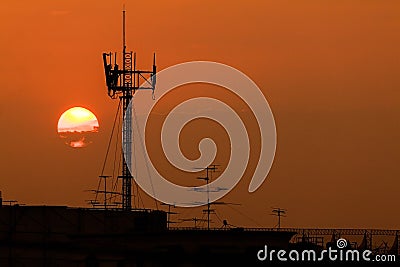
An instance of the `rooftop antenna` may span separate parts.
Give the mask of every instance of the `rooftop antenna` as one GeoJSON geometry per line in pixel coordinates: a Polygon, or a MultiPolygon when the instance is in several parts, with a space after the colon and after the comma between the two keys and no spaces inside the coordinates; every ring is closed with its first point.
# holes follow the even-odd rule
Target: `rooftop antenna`
{"type": "Polygon", "coordinates": [[[156,83],[156,76],[155,53],[153,55],[153,66],[152,70],[136,70],[136,53],[126,51],[126,13],[125,6],[123,6],[122,17],[122,40],[123,44],[122,59],[122,69],[116,64],[117,53],[114,54],[114,62],[113,59],[113,53],[103,53],[103,59],[106,82],[109,96],[114,99],[119,97],[123,105],[123,114],[122,118],[125,122],[122,131],[122,146],[126,156],[125,158],[122,152],[122,168],[121,175],[117,177],[122,179],[122,210],[132,210],[132,184],[133,176],[129,170],[132,163],[132,155],[131,151],[132,147],[132,110],[128,109],[129,104],[136,90],[152,90],[153,97],[156,83]]]}
{"type": "Polygon", "coordinates": [[[286,211],[285,209],[277,208],[272,208],[272,214],[270,214],[278,217],[278,224],[277,226],[279,230],[281,227],[281,217],[286,217],[286,211]]]}
{"type": "Polygon", "coordinates": [[[210,210],[210,205],[211,205],[209,197],[209,191],[210,193],[209,187],[210,175],[210,171],[216,172],[215,171],[217,170],[217,166],[220,166],[218,165],[214,164],[204,168],[201,169],[206,170],[206,177],[197,177],[197,179],[205,180],[206,181],[207,193],[207,209],[202,211],[207,213],[207,230],[210,230],[210,213],[215,211],[211,209],[210,210]]]}
{"type": "Polygon", "coordinates": [[[113,185],[112,191],[108,191],[107,183],[107,179],[112,178],[111,184],[113,184],[114,179],[115,175],[114,176],[115,166],[114,164],[113,174],[112,176],[104,175],[104,171],[106,166],[107,160],[113,137],[116,124],[119,118],[120,112],[121,101],[120,100],[118,107],[115,117],[110,138],[108,143],[106,155],[104,160],[102,168],[101,175],[99,175],[99,181],[98,185],[97,190],[84,190],[90,192],[95,193],[95,198],[86,201],[95,208],[102,207],[106,210],[109,208],[118,208],[119,202],[115,201],[117,198],[121,196],[121,193],[114,191],[116,184],[113,185]],[[98,195],[103,195],[103,204],[98,199],[98,195]],[[102,183],[104,184],[104,189],[101,191],[102,183]]]}
{"type": "Polygon", "coordinates": [[[122,194],[121,193],[112,191],[108,191],[107,186],[107,179],[112,178],[112,176],[104,175],[99,175],[100,182],[99,185],[100,185],[102,180],[103,180],[104,187],[103,190],[100,190],[100,187],[96,190],[87,190],[96,194],[96,199],[94,200],[88,200],[89,204],[90,204],[94,207],[103,207],[105,211],[109,208],[116,208],[117,204],[114,200],[114,202],[111,201],[117,196],[122,194]],[[103,202],[97,201],[97,195],[102,194],[104,198],[103,202]]]}
{"type": "Polygon", "coordinates": [[[3,203],[8,203],[9,206],[14,205],[12,204],[17,205],[19,204],[15,204],[19,202],[15,200],[3,200],[2,190],[1,192],[0,190],[0,207],[4,206],[3,205],[3,203]]]}
{"type": "Polygon", "coordinates": [[[170,223],[176,223],[175,221],[171,221],[170,219],[170,215],[173,214],[179,214],[176,212],[171,211],[171,206],[175,208],[175,205],[168,204],[164,203],[161,203],[161,205],[167,205],[168,207],[168,211],[166,212],[167,214],[167,229],[169,229],[170,223]]]}

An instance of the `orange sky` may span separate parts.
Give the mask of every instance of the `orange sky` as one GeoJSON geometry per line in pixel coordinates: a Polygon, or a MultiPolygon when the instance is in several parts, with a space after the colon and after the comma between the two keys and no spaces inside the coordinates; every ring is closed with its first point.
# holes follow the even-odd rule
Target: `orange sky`
{"type": "MultiPolygon", "coordinates": [[[[128,12],[128,47],[138,53],[139,67],[150,68],[153,51],[157,52],[157,67],[162,69],[177,63],[195,60],[217,61],[230,65],[244,72],[258,84],[267,98],[275,116],[278,138],[276,159],[267,180],[259,190],[251,194],[247,193],[248,180],[243,182],[223,200],[242,203],[240,210],[264,226],[273,226],[276,219],[269,215],[271,205],[288,209],[288,217],[283,220],[283,226],[304,227],[358,227],[399,228],[400,222],[397,202],[400,168],[398,161],[399,146],[400,84],[400,2],[396,0],[334,1],[307,0],[275,1],[155,1],[125,1],[128,12]]],[[[96,187],[117,103],[106,95],[101,57],[102,52],[121,50],[121,1],[40,0],[36,1],[21,0],[0,2],[0,82],[1,168],[0,189],[6,199],[18,199],[20,203],[82,206],[90,196],[84,190],[96,187]],[[91,145],[81,150],[71,149],[61,142],[57,132],[57,122],[61,114],[72,106],[84,106],[93,112],[101,122],[101,129],[91,145]]],[[[239,215],[227,212],[232,224],[254,224],[239,215]]]]}

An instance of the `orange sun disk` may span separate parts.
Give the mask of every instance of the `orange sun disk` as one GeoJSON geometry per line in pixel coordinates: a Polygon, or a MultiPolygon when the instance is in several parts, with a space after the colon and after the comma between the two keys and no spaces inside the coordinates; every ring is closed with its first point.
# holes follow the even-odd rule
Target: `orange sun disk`
{"type": "Polygon", "coordinates": [[[81,107],[73,107],[64,112],[60,117],[58,123],[58,132],[61,138],[64,139],[65,143],[70,146],[76,148],[84,147],[93,142],[89,140],[89,136],[93,133],[97,133],[99,128],[99,124],[97,118],[92,112],[85,108],[81,107]]]}

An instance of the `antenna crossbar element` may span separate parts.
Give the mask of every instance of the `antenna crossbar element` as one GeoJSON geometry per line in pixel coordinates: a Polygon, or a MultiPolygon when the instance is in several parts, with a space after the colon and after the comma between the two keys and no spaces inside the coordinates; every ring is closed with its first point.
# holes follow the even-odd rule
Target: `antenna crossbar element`
{"type": "Polygon", "coordinates": [[[156,75],[155,52],[153,56],[153,65],[152,70],[136,70],[136,54],[131,51],[126,51],[126,28],[125,9],[124,7],[122,21],[123,48],[122,55],[122,68],[121,70],[117,63],[117,53],[103,53],[103,61],[108,95],[113,99],[119,97],[123,103],[123,116],[124,122],[122,132],[122,147],[125,152],[126,157],[124,157],[124,153],[122,153],[122,175],[120,176],[122,179],[122,210],[132,210],[132,183],[133,177],[130,171],[132,163],[131,151],[132,147],[132,111],[128,108],[133,96],[137,90],[143,90],[148,89],[154,92],[156,83],[156,75]]]}

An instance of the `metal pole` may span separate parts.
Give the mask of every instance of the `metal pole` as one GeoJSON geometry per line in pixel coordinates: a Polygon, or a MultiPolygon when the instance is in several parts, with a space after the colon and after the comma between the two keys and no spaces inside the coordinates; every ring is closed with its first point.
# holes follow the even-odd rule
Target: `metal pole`
{"type": "Polygon", "coordinates": [[[126,10],[125,9],[125,4],[123,7],[123,22],[122,20],[123,26],[122,32],[123,36],[123,52],[125,53],[126,46],[125,31],[125,14],[126,10]]]}
{"type": "Polygon", "coordinates": [[[207,217],[208,215],[207,220],[207,229],[210,230],[210,209],[209,192],[209,169],[207,166],[207,181],[206,179],[207,183],[207,217]]]}
{"type": "Polygon", "coordinates": [[[278,229],[280,229],[280,224],[281,226],[280,221],[281,213],[279,209],[278,211],[278,229]]]}

